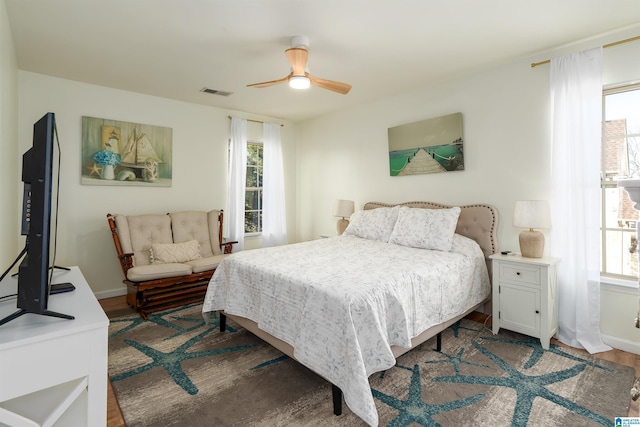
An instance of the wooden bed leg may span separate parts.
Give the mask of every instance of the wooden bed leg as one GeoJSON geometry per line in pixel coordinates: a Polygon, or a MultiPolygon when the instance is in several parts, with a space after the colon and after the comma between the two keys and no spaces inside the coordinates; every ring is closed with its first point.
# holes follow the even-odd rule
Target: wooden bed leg
{"type": "Polygon", "coordinates": [[[334,415],[338,416],[342,414],[342,393],[340,389],[336,386],[332,384],[332,394],[334,411],[334,415]]]}
{"type": "Polygon", "coordinates": [[[436,337],[436,351],[441,351],[441,332],[439,332],[436,337]]]}
{"type": "Polygon", "coordinates": [[[223,332],[225,331],[226,327],[226,315],[221,311],[219,312],[220,320],[219,324],[220,326],[220,331],[223,332]]]}

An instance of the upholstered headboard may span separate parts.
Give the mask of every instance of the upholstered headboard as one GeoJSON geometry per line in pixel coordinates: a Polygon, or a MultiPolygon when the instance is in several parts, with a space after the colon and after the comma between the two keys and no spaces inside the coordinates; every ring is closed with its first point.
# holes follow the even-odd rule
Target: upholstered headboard
{"type": "MultiPolygon", "coordinates": [[[[498,212],[494,207],[484,204],[476,204],[470,205],[460,206],[461,210],[456,229],[456,233],[472,239],[477,242],[483,251],[487,260],[489,256],[498,252],[497,234],[498,216],[498,212]]],[[[451,206],[429,202],[408,202],[396,204],[389,204],[377,202],[369,202],[364,205],[365,210],[373,209],[381,207],[405,206],[413,208],[439,209],[453,207],[451,206]]]]}

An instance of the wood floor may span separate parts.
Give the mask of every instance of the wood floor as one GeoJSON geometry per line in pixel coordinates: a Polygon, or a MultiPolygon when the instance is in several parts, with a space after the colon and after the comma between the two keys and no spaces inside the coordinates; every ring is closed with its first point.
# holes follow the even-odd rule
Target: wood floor
{"type": "MultiPolygon", "coordinates": [[[[640,373],[640,355],[638,355],[614,349],[610,351],[595,354],[594,356],[635,368],[636,378],[640,373]]],[[[109,382],[107,413],[107,427],[125,427],[125,423],[110,383],[109,382]]],[[[125,296],[117,297],[99,300],[101,305],[107,314],[117,310],[119,311],[127,308],[125,296]]],[[[629,410],[627,416],[632,417],[640,417],[640,400],[638,401],[630,401],[629,410]]],[[[468,316],[472,321],[485,322],[485,315],[475,312],[468,316]]],[[[568,347],[553,338],[552,343],[562,346],[568,347]]],[[[490,318],[489,320],[487,326],[491,326],[490,318]]]]}
{"type": "MultiPolygon", "coordinates": [[[[107,397],[108,401],[107,406],[107,427],[125,427],[125,423],[116,398],[111,385],[110,381],[108,381],[108,392],[107,397]]],[[[100,303],[103,309],[107,314],[116,310],[120,310],[127,307],[125,296],[117,297],[99,300],[100,303]]]]}

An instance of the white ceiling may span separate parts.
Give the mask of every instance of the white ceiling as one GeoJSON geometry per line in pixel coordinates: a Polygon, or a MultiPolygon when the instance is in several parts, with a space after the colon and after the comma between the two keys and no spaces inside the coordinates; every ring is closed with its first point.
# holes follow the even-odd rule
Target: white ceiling
{"type": "Polygon", "coordinates": [[[547,50],[608,31],[640,23],[640,0],[276,0],[5,0],[20,69],[67,79],[179,100],[297,121],[373,100],[547,50]],[[302,91],[291,89],[285,84],[267,88],[247,88],[247,84],[285,77],[291,71],[284,53],[294,35],[304,35],[310,38],[308,72],[317,77],[350,83],[354,87],[348,95],[342,95],[315,87],[302,91]],[[227,97],[206,94],[199,91],[204,87],[233,93],[227,97]]]}

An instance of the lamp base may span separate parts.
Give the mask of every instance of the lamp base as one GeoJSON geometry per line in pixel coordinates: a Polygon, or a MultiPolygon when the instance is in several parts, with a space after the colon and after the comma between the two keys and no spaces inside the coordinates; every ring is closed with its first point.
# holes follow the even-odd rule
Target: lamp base
{"type": "Polygon", "coordinates": [[[522,231],[519,235],[519,241],[521,254],[523,257],[534,258],[539,258],[543,257],[545,239],[543,234],[539,231],[531,229],[526,231],[522,231]]]}
{"type": "Polygon", "coordinates": [[[338,235],[342,235],[345,230],[349,224],[349,220],[345,219],[346,218],[342,218],[337,221],[337,229],[338,235]]]}

